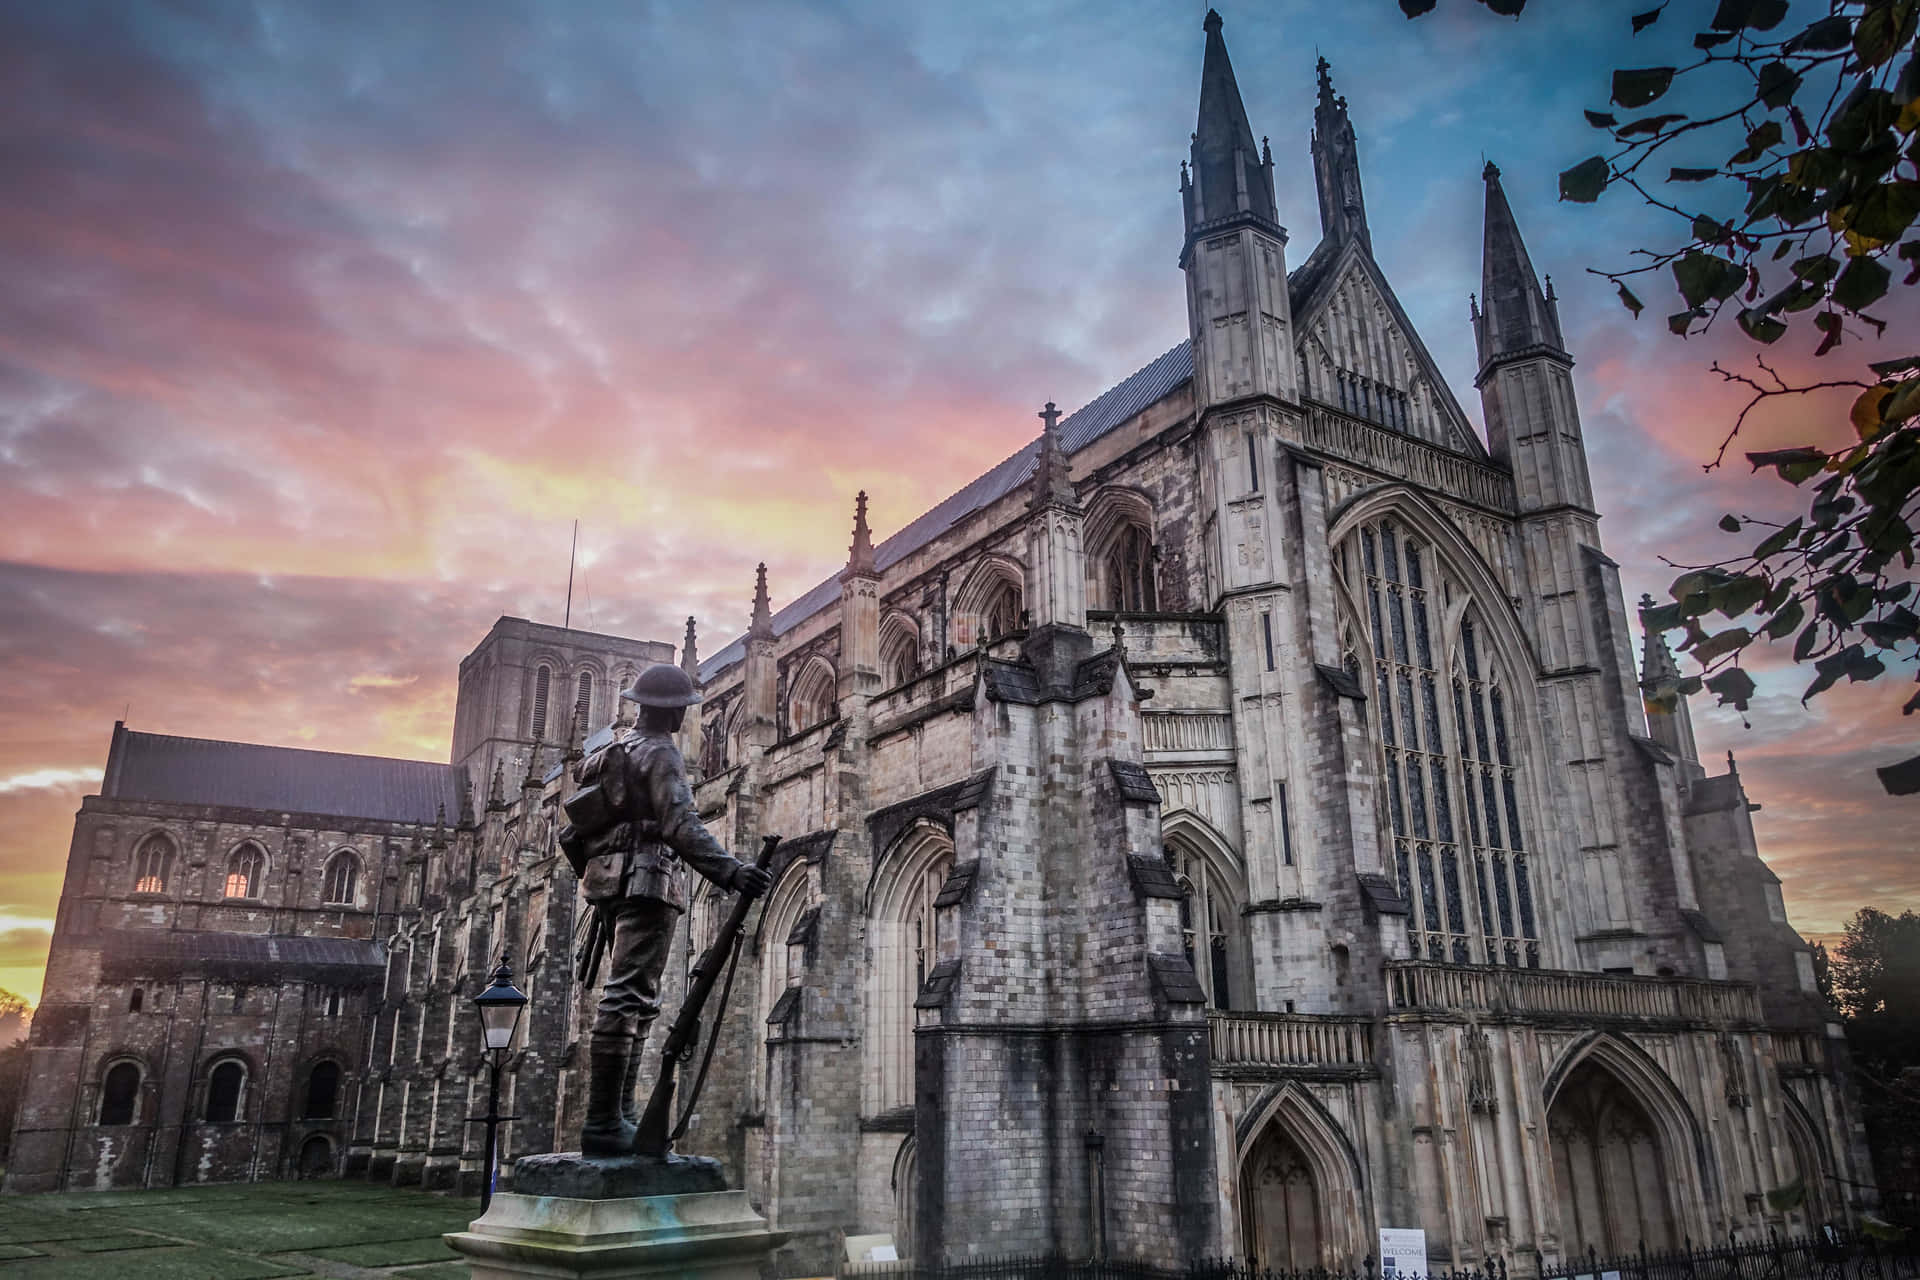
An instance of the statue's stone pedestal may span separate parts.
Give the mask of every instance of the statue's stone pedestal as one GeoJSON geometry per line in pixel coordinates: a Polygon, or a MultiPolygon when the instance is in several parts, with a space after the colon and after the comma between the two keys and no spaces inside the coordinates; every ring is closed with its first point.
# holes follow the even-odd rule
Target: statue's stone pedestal
{"type": "Polygon", "coordinates": [[[465,1231],[446,1234],[446,1243],[467,1260],[474,1280],[624,1280],[628,1277],[697,1277],[701,1280],[756,1280],[773,1250],[786,1240],[786,1233],[769,1231],[742,1191],[726,1190],[717,1162],[683,1157],[592,1159],[567,1153],[523,1158],[515,1167],[515,1192],[495,1195],[486,1213],[465,1231]]]}

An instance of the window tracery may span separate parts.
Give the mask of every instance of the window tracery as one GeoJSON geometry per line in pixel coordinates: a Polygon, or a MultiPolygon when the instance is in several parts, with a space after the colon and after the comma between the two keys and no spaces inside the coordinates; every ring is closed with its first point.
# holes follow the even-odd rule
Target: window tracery
{"type": "Polygon", "coordinates": [[[354,903],[359,870],[359,861],[356,855],[348,850],[340,850],[335,853],[327,865],[323,880],[323,902],[329,905],[350,905],[354,903]]]}
{"type": "Polygon", "coordinates": [[[175,851],[171,839],[157,831],[143,840],[135,852],[133,893],[166,893],[175,851]]]}
{"type": "Polygon", "coordinates": [[[837,683],[832,666],[822,658],[815,657],[806,661],[798,675],[794,678],[788,697],[788,733],[796,734],[832,719],[837,713],[836,703],[837,683]]]}
{"type": "Polygon", "coordinates": [[[1210,860],[1174,839],[1163,851],[1183,894],[1178,907],[1184,953],[1207,997],[1208,1007],[1226,1010],[1234,1008],[1239,991],[1238,975],[1246,971],[1239,935],[1241,895],[1228,877],[1213,866],[1210,860]]]}
{"type": "Polygon", "coordinates": [[[246,899],[258,896],[261,876],[264,868],[264,855],[258,846],[249,842],[235,849],[230,857],[224,885],[224,897],[231,899],[246,899]]]}
{"type": "Polygon", "coordinates": [[[1517,743],[1511,732],[1498,664],[1482,651],[1473,609],[1468,608],[1454,653],[1445,654],[1441,625],[1452,592],[1433,549],[1388,518],[1363,525],[1342,551],[1350,579],[1357,582],[1373,657],[1372,708],[1382,761],[1395,876],[1407,906],[1416,957],[1460,963],[1479,961],[1538,967],[1540,954],[1516,772],[1517,743]],[[1470,875],[1475,901],[1465,896],[1470,875]]]}
{"type": "Polygon", "coordinates": [[[951,922],[943,918],[949,911],[936,903],[954,865],[954,848],[950,835],[936,823],[926,822],[899,841],[879,872],[871,908],[869,1023],[874,1043],[878,1046],[878,1069],[869,1079],[868,1109],[876,1113],[913,1103],[913,1034],[916,1023],[915,1001],[932,970],[942,959],[951,922]]]}

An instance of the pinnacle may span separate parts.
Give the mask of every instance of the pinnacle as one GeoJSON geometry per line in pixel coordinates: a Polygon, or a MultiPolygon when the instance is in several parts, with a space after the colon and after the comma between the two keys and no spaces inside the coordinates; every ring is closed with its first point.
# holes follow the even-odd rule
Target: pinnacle
{"type": "Polygon", "coordinates": [[[1069,464],[1059,445],[1057,425],[1060,414],[1055,404],[1050,400],[1038,415],[1044,422],[1040,451],[1035,470],[1031,508],[1036,511],[1047,506],[1062,506],[1077,510],[1069,464]]]}
{"type": "Polygon", "coordinates": [[[874,576],[877,571],[871,534],[867,516],[868,497],[863,489],[857,494],[856,509],[848,562],[842,575],[843,579],[854,576],[874,576]]]}
{"type": "Polygon", "coordinates": [[[772,633],[771,613],[767,582],[767,565],[762,561],[756,568],[756,583],[750,627],[750,634],[770,637],[772,633]]]}

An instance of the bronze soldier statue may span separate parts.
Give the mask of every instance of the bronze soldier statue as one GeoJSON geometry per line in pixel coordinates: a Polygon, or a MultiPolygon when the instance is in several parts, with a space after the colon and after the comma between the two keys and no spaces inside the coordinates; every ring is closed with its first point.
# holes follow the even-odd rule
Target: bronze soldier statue
{"type": "Polygon", "coordinates": [[[767,892],[770,873],[732,857],[707,831],[695,811],[684,762],[670,735],[680,729],[687,708],[701,700],[686,672],[663,663],[643,670],[619,697],[639,706],[636,729],[582,763],[579,781],[596,785],[604,808],[601,819],[584,824],[595,833],[574,840],[582,863],[582,887],[608,938],[607,977],[592,1026],[587,1110],[581,1138],[584,1156],[631,1155],[638,1117],[635,1090],[644,1037],[659,1011],[659,990],[678,915],[687,907],[680,863],[687,863],[720,888],[756,897],[767,892]]]}

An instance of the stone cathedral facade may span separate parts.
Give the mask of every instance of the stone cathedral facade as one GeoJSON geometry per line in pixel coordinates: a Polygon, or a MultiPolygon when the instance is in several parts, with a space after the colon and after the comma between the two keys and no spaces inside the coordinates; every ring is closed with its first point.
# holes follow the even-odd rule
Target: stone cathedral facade
{"type": "MultiPolygon", "coordinates": [[[[508,1154],[546,1150],[580,1123],[586,1000],[571,972],[583,911],[552,838],[567,767],[617,713],[612,691],[647,663],[680,661],[706,694],[684,737],[702,816],[735,849],[786,836],[686,1147],[720,1156],[799,1251],[823,1259],[844,1235],[888,1233],[915,1258],[1050,1250],[1177,1261],[1227,1253],[1285,1266],[1357,1264],[1381,1227],[1424,1227],[1436,1266],[1501,1257],[1520,1274],[1572,1253],[1809,1228],[1872,1204],[1871,1175],[1842,1071],[1845,1051],[1755,840],[1741,778],[1699,761],[1685,708],[1645,704],[1641,690],[1674,661],[1657,636],[1636,643],[1591,492],[1570,356],[1492,165],[1487,166],[1483,280],[1473,312],[1484,442],[1439,374],[1373,256],[1353,127],[1323,63],[1310,152],[1323,235],[1296,267],[1275,211],[1276,163],[1247,120],[1216,15],[1208,15],[1198,125],[1183,178],[1188,333],[1165,354],[1071,416],[1046,408],[1039,438],[876,546],[860,501],[845,570],[774,612],[763,572],[746,634],[701,662],[691,625],[680,649],[503,619],[461,666],[450,764],[388,761],[116,731],[106,780],[79,812],[8,1189],[29,1190],[319,1175],[470,1188],[479,1176],[477,1033],[469,1000],[504,955],[534,1000],[508,1071],[508,1154]],[[1805,1203],[1781,1212],[1765,1193],[1799,1181],[1805,1203]]],[[[680,984],[724,906],[698,892],[668,985],[680,984]]]]}

